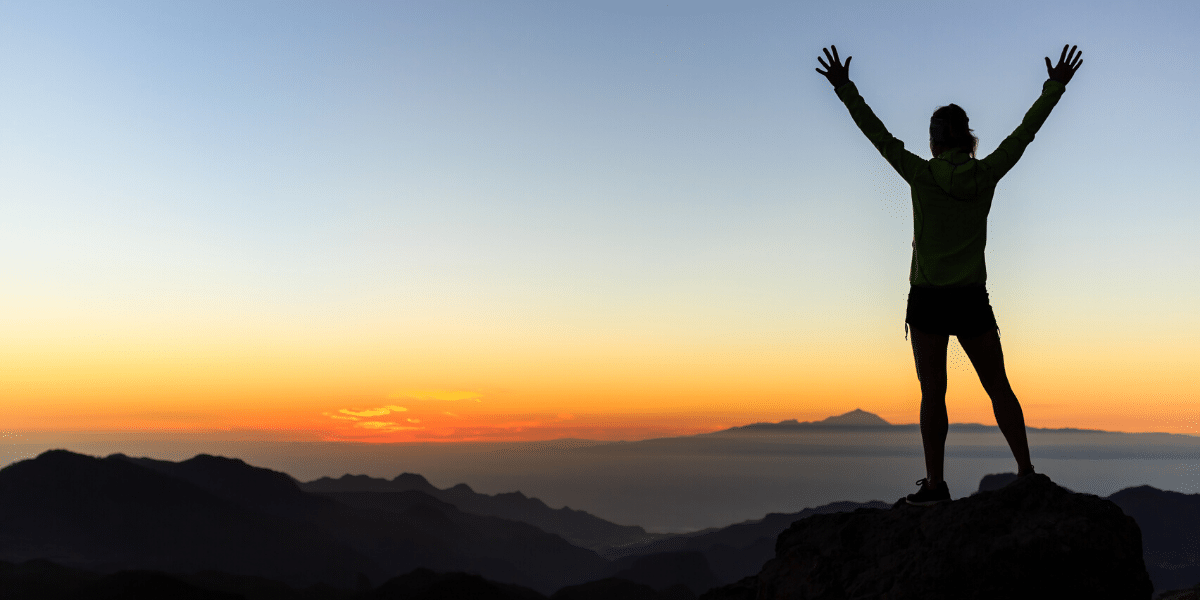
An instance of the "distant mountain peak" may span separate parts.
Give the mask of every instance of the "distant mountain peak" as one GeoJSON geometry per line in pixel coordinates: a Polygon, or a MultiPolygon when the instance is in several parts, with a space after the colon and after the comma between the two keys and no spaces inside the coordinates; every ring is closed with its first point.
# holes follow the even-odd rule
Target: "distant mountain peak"
{"type": "Polygon", "coordinates": [[[857,426],[870,425],[881,425],[886,426],[891,424],[877,415],[857,408],[844,414],[830,417],[818,422],[833,425],[853,425],[857,426]]]}
{"type": "Polygon", "coordinates": [[[392,480],[393,482],[411,486],[415,489],[418,488],[423,488],[431,485],[425,477],[419,474],[407,472],[405,472],[398,475],[392,480]]]}
{"type": "Polygon", "coordinates": [[[204,453],[200,453],[189,459],[180,462],[179,464],[198,465],[205,465],[225,467],[245,467],[256,468],[249,465],[239,458],[214,455],[204,453]]]}
{"type": "Polygon", "coordinates": [[[808,421],[800,422],[795,419],[789,419],[774,423],[755,423],[731,428],[722,431],[747,431],[790,430],[829,427],[891,427],[892,424],[875,414],[857,408],[849,412],[839,415],[832,416],[819,421],[808,421]]]}

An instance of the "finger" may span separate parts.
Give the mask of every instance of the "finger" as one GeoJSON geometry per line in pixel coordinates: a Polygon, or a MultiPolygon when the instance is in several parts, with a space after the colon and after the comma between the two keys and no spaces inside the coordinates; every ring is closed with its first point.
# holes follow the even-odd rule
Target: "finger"
{"type": "Polygon", "coordinates": [[[827,77],[828,76],[828,72],[824,71],[820,70],[822,69],[817,68],[816,71],[817,72],[827,77]]]}
{"type": "Polygon", "coordinates": [[[1050,58],[1049,57],[1045,57],[1045,60],[1048,71],[1053,69],[1050,58]]]}
{"type": "Polygon", "coordinates": [[[1073,73],[1079,69],[1082,65],[1082,60],[1081,60],[1073,67],[1072,72],[1073,73]]]}
{"type": "Polygon", "coordinates": [[[819,63],[825,68],[827,69],[831,68],[829,66],[823,58],[819,57],[818,58],[819,63]]]}
{"type": "Polygon", "coordinates": [[[1067,53],[1068,47],[1068,45],[1064,45],[1064,47],[1060,56],[1059,63],[1059,64],[1063,64],[1065,61],[1067,53]]]}
{"type": "Polygon", "coordinates": [[[831,46],[833,53],[833,58],[835,61],[840,62],[840,59],[835,45],[831,45],[831,46]]]}
{"type": "Polygon", "coordinates": [[[828,48],[823,48],[824,53],[826,57],[830,62],[830,63],[834,62],[834,59],[830,52],[828,48]]]}
{"type": "Polygon", "coordinates": [[[1076,62],[1074,68],[1077,68],[1077,64],[1081,64],[1082,60],[1082,52],[1079,52],[1077,56],[1076,54],[1075,60],[1076,62]]]}
{"type": "Polygon", "coordinates": [[[846,61],[844,65],[844,69],[848,70],[849,65],[852,59],[852,55],[846,59],[846,61]]]}

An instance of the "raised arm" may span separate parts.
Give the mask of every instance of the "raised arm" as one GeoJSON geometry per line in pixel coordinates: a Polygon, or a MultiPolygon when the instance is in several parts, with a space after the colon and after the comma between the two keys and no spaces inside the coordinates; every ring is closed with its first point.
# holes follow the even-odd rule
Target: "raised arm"
{"type": "Polygon", "coordinates": [[[886,128],[861,97],[855,85],[849,80],[848,69],[852,57],[848,57],[844,65],[841,62],[835,46],[831,45],[832,53],[827,49],[823,49],[828,62],[819,56],[818,60],[826,70],[815,69],[833,85],[837,94],[846,106],[857,126],[882,155],[906,181],[910,181],[917,170],[926,167],[925,160],[904,148],[904,144],[889,133],[886,128]]]}
{"type": "Polygon", "coordinates": [[[1068,54],[1068,45],[1065,45],[1057,65],[1052,66],[1049,57],[1045,57],[1049,79],[1043,84],[1043,90],[1041,95],[1027,112],[1020,125],[987,157],[981,161],[992,169],[997,181],[1014,166],[1047,118],[1065,91],[1066,86],[1082,63],[1082,52],[1076,53],[1077,47],[1071,47],[1068,54]]]}

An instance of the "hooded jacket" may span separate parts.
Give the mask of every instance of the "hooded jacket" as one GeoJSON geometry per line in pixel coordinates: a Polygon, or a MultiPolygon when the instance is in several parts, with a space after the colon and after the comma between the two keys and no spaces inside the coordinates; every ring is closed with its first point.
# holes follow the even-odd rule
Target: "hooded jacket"
{"type": "Polygon", "coordinates": [[[1026,114],[1021,124],[986,158],[978,160],[958,149],[949,150],[928,161],[905,149],[903,142],[892,136],[862,98],[852,81],[835,89],[860,129],[883,156],[910,186],[914,224],[914,240],[909,282],[914,286],[981,286],[986,282],[985,251],[987,219],[997,183],[1016,163],[1065,91],[1065,83],[1047,79],[1040,96],[1026,114]]]}

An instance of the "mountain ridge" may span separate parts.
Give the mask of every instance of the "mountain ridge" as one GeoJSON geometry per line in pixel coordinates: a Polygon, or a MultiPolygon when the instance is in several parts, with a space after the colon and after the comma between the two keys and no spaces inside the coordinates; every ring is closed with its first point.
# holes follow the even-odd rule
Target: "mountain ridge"
{"type": "Polygon", "coordinates": [[[599,552],[610,547],[641,543],[661,538],[666,535],[648,533],[641,526],[616,524],[586,512],[568,507],[551,508],[538,498],[527,497],[520,491],[506,492],[492,495],[475,492],[468,484],[460,483],[445,489],[436,488],[421,475],[405,472],[390,480],[362,475],[346,474],[339,478],[326,477],[298,484],[301,490],[347,499],[347,493],[419,491],[467,512],[484,516],[492,516],[524,522],[560,536],[578,546],[599,552]]]}
{"type": "Polygon", "coordinates": [[[54,560],[68,566],[110,572],[126,569],[147,569],[180,572],[211,570],[262,576],[300,586],[318,583],[350,587],[363,576],[378,581],[422,566],[443,571],[470,570],[502,583],[517,583],[547,592],[604,575],[609,561],[529,524],[470,514],[415,490],[387,498],[386,506],[356,507],[298,489],[287,474],[250,466],[239,460],[208,456],[185,462],[146,461],[115,455],[103,459],[56,449],[0,470],[0,560],[15,562],[38,558],[54,560]]]}
{"type": "MultiPolygon", "coordinates": [[[[176,463],[115,454],[101,459],[57,449],[0,470],[0,561],[74,558],[73,566],[108,572],[124,568],[158,569],[175,572],[213,569],[272,578],[297,586],[321,582],[360,587],[365,578],[378,581],[410,568],[433,568],[442,572],[469,569],[497,582],[527,585],[544,593],[606,576],[643,577],[647,583],[667,581],[659,571],[672,571],[668,579],[693,587],[728,582],[756,571],[782,530],[811,516],[886,507],[885,502],[837,502],[793,513],[776,513],[719,528],[609,548],[599,556],[529,524],[490,516],[473,515],[419,490],[308,493],[285,474],[224,457],[204,455],[176,463]],[[237,543],[234,548],[211,545],[214,535],[237,543]],[[281,571],[277,564],[282,557],[291,569],[281,571]],[[530,551],[533,563],[520,557],[530,551]]],[[[1179,588],[1200,581],[1200,562],[1187,548],[1200,530],[1200,496],[1138,486],[1121,490],[1107,498],[1137,522],[1143,530],[1145,566],[1160,589],[1179,588]]],[[[984,476],[978,494],[1005,487],[1016,478],[1011,473],[984,476]]],[[[433,486],[420,474],[404,473],[390,482],[419,487],[433,486]]],[[[539,499],[512,492],[495,496],[546,507],[539,499]]],[[[466,483],[444,490],[475,494],[466,483]]],[[[373,477],[348,476],[351,481],[379,484],[373,477]]]]}

